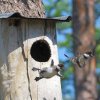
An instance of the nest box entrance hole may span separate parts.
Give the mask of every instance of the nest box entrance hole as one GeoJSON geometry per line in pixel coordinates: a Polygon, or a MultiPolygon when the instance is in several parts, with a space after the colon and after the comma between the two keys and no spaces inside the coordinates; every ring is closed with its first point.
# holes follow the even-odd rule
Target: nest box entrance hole
{"type": "Polygon", "coordinates": [[[47,41],[45,40],[41,40],[43,39],[39,40],[38,40],[33,43],[30,51],[31,57],[37,61],[42,62],[47,62],[51,56],[51,52],[50,47],[47,41]]]}

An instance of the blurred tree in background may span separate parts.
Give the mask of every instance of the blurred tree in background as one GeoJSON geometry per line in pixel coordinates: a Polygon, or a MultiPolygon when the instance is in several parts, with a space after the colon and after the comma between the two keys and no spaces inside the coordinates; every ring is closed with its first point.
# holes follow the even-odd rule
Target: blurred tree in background
{"type": "MultiPolygon", "coordinates": [[[[91,96],[96,97],[96,77],[97,79],[97,84],[98,96],[98,100],[100,99],[100,8],[99,10],[100,4],[100,0],[96,0],[94,3],[94,0],[54,0],[43,0],[43,2],[45,6],[46,11],[46,15],[49,17],[60,16],[64,16],[73,15],[74,17],[73,24],[73,28],[71,21],[70,23],[58,24],[57,27],[58,44],[59,48],[58,47],[60,63],[61,62],[63,62],[65,65],[65,69],[67,69],[63,72],[64,78],[63,80],[62,78],[62,87],[63,99],[66,100],[75,100],[75,96],[77,99],[78,100],[89,100],[87,99],[81,99],[84,98],[85,92],[90,98],[88,99],[94,100],[96,99],[92,99],[91,96]],[[92,46],[90,44],[81,46],[76,43],[80,41],[80,38],[83,42],[83,44],[87,44],[83,38],[88,39],[89,39],[88,44],[89,42],[91,43],[95,41],[96,39],[96,63],[94,58],[90,63],[92,65],[90,65],[91,67],[85,67],[84,69],[80,69],[76,67],[75,67],[70,63],[66,62],[66,59],[63,54],[65,53],[69,56],[72,57],[78,51],[80,51],[80,48],[87,48],[92,46]],[[85,86],[86,87],[86,91],[85,89],[80,89],[80,86],[81,84],[83,88],[85,86]],[[79,36],[80,36],[78,41],[76,41],[76,37],[79,36]],[[85,78],[86,82],[80,82],[80,81],[84,80],[85,78]],[[96,76],[95,73],[95,64],[96,66],[96,76]],[[93,16],[91,16],[90,12],[92,12],[93,16]],[[89,72],[88,76],[86,78],[86,76],[88,72],[89,72]],[[90,81],[89,85],[86,84],[90,81]],[[86,92],[89,90],[89,93],[86,92]],[[76,36],[72,35],[75,34],[76,36]],[[71,12],[73,11],[74,13],[71,12]],[[92,74],[90,73],[93,72],[92,74]],[[88,1],[88,3],[86,2],[88,1]],[[95,18],[94,16],[95,14],[95,18]],[[94,76],[93,74],[94,72],[94,76]],[[78,13],[79,12],[81,13],[78,13]]],[[[81,51],[83,52],[84,50],[82,49],[81,51]]],[[[88,64],[86,65],[88,66],[88,64]]]]}
{"type": "MultiPolygon", "coordinates": [[[[73,25],[72,23],[73,27],[73,34],[74,44],[73,42],[74,53],[77,54],[77,52],[83,52],[83,53],[89,49],[91,49],[95,47],[95,42],[94,38],[95,34],[94,25],[94,0],[73,0],[73,25]]],[[[75,68],[74,72],[75,78],[75,84],[76,96],[76,100],[95,100],[97,99],[96,82],[96,62],[95,57],[93,58],[87,63],[86,64],[83,68],[79,70],[75,68]]]]}

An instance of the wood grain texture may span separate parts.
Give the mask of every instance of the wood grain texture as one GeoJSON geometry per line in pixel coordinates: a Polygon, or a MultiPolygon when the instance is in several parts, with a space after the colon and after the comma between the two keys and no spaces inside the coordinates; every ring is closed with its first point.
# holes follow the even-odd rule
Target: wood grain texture
{"type": "Polygon", "coordinates": [[[0,57],[0,100],[62,100],[61,92],[60,79],[58,76],[54,76],[53,78],[49,79],[43,79],[38,82],[37,83],[34,79],[37,75],[38,77],[38,72],[34,72],[32,71],[32,67],[42,68],[44,67],[48,67],[52,64],[51,63],[52,58],[54,60],[54,64],[58,64],[58,55],[56,41],[54,38],[55,36],[55,27],[54,23],[50,22],[47,25],[47,22],[40,21],[26,20],[20,20],[20,25],[16,26],[9,24],[9,23],[11,20],[6,19],[8,20],[0,20],[0,44],[0,52],[1,50],[0,57]],[[50,59],[46,62],[38,62],[33,59],[30,54],[30,50],[33,43],[39,39],[43,39],[47,41],[50,46],[51,51],[51,55],[50,59]]]}

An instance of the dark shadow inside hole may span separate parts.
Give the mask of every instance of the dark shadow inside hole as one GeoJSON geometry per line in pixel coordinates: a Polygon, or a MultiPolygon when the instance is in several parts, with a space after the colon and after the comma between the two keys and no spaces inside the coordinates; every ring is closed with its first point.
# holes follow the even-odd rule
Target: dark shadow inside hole
{"type": "Polygon", "coordinates": [[[50,47],[46,40],[36,40],[38,41],[34,42],[31,48],[30,53],[33,59],[35,59],[35,60],[40,62],[44,62],[48,61],[51,56],[51,52],[50,47]]]}

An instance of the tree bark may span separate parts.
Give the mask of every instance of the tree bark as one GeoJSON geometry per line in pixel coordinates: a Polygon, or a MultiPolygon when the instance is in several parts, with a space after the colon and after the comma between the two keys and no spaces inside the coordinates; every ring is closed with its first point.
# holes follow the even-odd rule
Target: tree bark
{"type": "MultiPolygon", "coordinates": [[[[93,38],[95,34],[94,25],[94,0],[73,0],[73,32],[74,44],[74,48],[75,54],[78,52],[82,52],[82,53],[89,49],[89,48],[93,48],[95,46],[95,42],[93,38]]],[[[96,62],[95,57],[91,59],[84,67],[85,68],[79,69],[78,70],[76,66],[74,73],[75,75],[75,82],[76,96],[76,100],[95,100],[97,99],[96,82],[96,76],[95,72],[96,66],[96,62]]]]}
{"type": "Polygon", "coordinates": [[[7,12],[11,12],[9,13],[14,12],[18,12],[22,15],[26,17],[44,17],[45,16],[43,7],[42,2],[41,0],[0,0],[0,12],[2,13],[7,12]]]}

